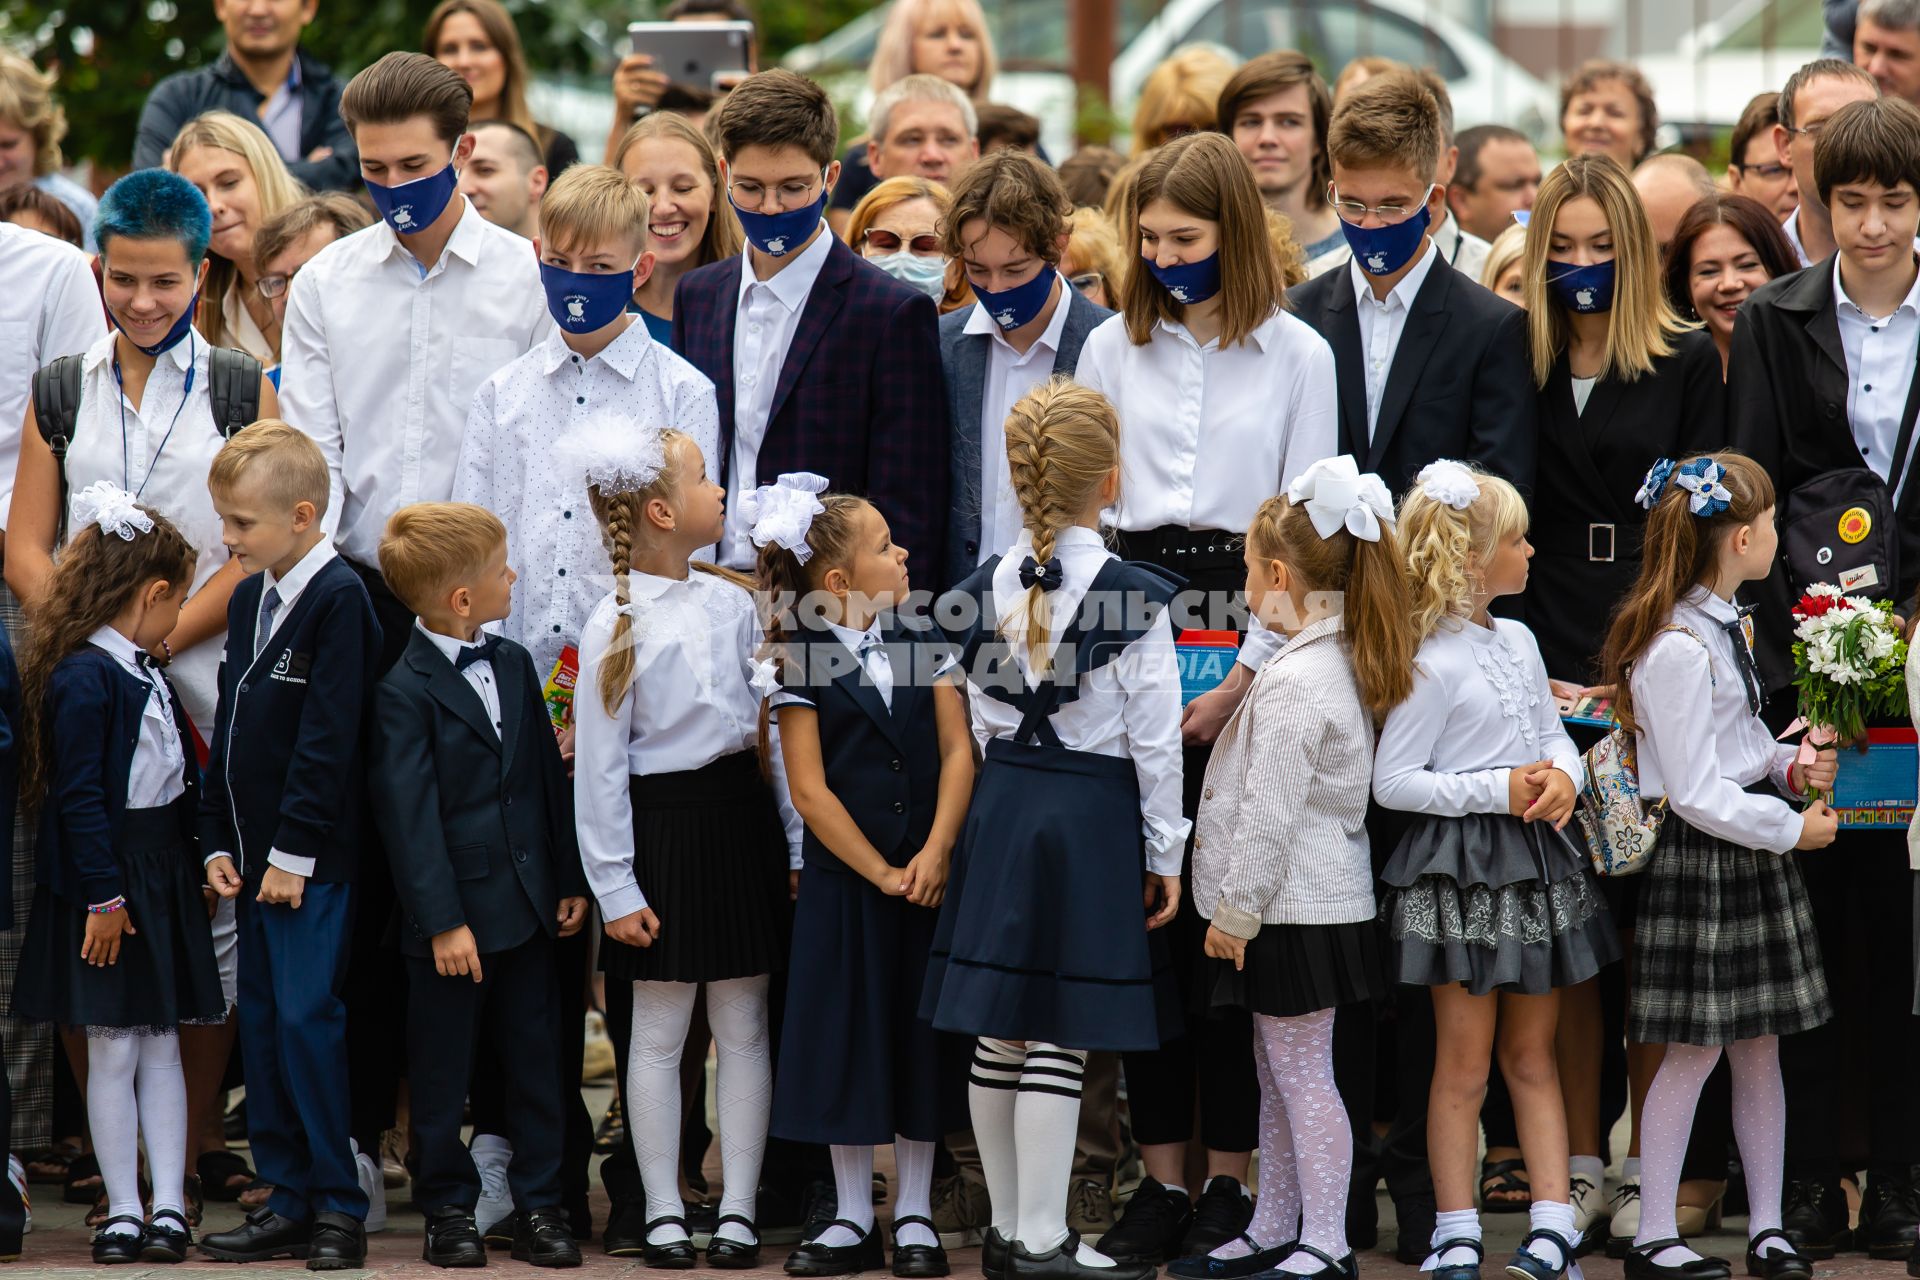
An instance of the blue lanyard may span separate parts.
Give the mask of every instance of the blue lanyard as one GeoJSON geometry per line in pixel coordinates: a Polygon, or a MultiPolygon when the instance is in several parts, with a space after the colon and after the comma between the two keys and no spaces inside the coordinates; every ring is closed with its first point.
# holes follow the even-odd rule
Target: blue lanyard
{"type": "MultiPolygon", "coordinates": [[[[194,333],[189,329],[189,357],[182,399],[173,416],[158,448],[155,452],[140,486],[132,491],[136,501],[140,498],[170,439],[179,417],[191,395],[194,382],[195,366],[194,333]]],[[[123,451],[123,489],[131,489],[131,468],[125,416],[126,396],[116,347],[113,363],[113,370],[120,396],[119,401],[123,451]]]]}

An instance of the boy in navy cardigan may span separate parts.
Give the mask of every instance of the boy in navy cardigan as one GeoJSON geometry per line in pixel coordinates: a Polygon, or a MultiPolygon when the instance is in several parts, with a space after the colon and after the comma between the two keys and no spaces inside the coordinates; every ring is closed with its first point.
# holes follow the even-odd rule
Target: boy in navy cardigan
{"type": "Polygon", "coordinates": [[[400,658],[376,686],[370,760],[371,802],[388,845],[403,917],[400,933],[410,992],[407,1025],[418,1171],[412,1198],[428,1217],[423,1258],[442,1267],[485,1265],[485,1251],[474,1217],[482,1183],[459,1133],[480,1033],[488,1030],[500,1057],[507,1099],[505,1123],[513,1151],[506,1175],[516,1207],[511,1256],[537,1266],[572,1267],[582,1263],[562,1205],[562,1142],[568,1091],[563,1077],[561,999],[553,939],[578,934],[586,918],[587,890],[574,831],[572,791],[529,651],[480,627],[508,616],[515,573],[508,565],[506,531],[498,517],[473,503],[418,503],[392,515],[378,551],[382,577],[418,618],[400,658]]]}
{"type": "Polygon", "coordinates": [[[344,1006],[338,995],[348,958],[362,803],[362,740],[382,637],[367,592],[320,527],[328,499],[328,468],[317,444],[287,424],[268,419],[235,434],[216,457],[208,479],[226,547],[249,574],[231,595],[217,714],[201,807],[201,838],[209,882],[222,896],[238,897],[240,1039],[247,1078],[249,1139],[260,1175],[276,1190],[239,1228],[206,1236],[200,1246],[209,1257],[236,1262],[304,1256],[311,1271],[364,1266],[366,1201],[350,1146],[344,1006]]]}

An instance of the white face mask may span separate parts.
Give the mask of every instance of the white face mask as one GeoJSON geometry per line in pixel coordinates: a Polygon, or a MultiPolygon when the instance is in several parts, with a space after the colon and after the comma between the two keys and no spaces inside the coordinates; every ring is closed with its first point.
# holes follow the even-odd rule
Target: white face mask
{"type": "Polygon", "coordinates": [[[892,254],[866,259],[872,264],[896,279],[924,292],[937,303],[944,297],[946,262],[944,257],[916,255],[903,248],[892,254]]]}

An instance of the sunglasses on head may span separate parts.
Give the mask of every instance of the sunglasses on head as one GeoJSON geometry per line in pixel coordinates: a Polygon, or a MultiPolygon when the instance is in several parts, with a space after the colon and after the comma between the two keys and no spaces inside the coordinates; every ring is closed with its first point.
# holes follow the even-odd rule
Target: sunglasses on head
{"type": "MultiPolygon", "coordinates": [[[[865,231],[863,238],[864,244],[873,249],[885,252],[898,252],[903,244],[902,237],[891,231],[875,228],[865,231]]],[[[934,233],[924,233],[913,236],[905,242],[912,253],[927,255],[938,253],[940,248],[939,238],[934,233]]]]}

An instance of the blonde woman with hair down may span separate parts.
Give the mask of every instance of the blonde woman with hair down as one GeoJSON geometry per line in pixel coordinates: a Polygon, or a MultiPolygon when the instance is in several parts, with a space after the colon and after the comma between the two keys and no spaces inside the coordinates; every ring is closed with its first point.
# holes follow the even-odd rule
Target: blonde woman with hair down
{"type": "Polygon", "coordinates": [[[304,187],[292,177],[269,138],[257,125],[225,111],[212,111],[195,118],[180,131],[167,155],[167,168],[189,179],[208,201],[213,219],[207,271],[197,312],[198,328],[211,345],[239,347],[269,367],[279,364],[281,322],[272,302],[256,287],[262,273],[253,249],[257,230],[306,194],[304,187]]]}
{"type": "Polygon", "coordinates": [[[1233,74],[1236,64],[1212,45],[1192,45],[1177,50],[1152,70],[1143,85],[1132,122],[1132,152],[1135,157],[1182,136],[1215,129],[1218,98],[1233,74]]]}
{"type": "Polygon", "coordinates": [[[688,272],[739,253],[744,242],[739,224],[722,192],[718,155],[709,137],[675,113],[659,112],[642,118],[627,129],[607,161],[650,197],[646,247],[654,256],[654,271],[633,295],[633,303],[655,340],[671,347],[674,291],[680,278],[688,272]]]}
{"type": "Polygon", "coordinates": [[[1176,915],[1189,821],[1180,813],[1179,683],[1168,614],[1174,584],[1154,569],[1121,561],[1101,541],[1101,515],[1120,496],[1119,423],[1110,403],[1094,391],[1057,378],[1026,394],[1006,420],[1006,453],[1024,528],[1011,548],[987,561],[944,600],[968,682],[971,720],[985,757],[934,936],[922,1012],[936,1028],[976,1039],[968,1100],[993,1214],[982,1263],[993,1274],[1150,1280],[1155,1264],[1112,1259],[1079,1242],[1066,1225],[1069,1182],[1088,1051],[1152,1049],[1179,1030],[1175,1010],[1158,996],[1148,934],[1176,915]]]}

